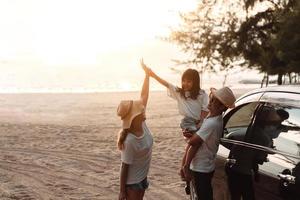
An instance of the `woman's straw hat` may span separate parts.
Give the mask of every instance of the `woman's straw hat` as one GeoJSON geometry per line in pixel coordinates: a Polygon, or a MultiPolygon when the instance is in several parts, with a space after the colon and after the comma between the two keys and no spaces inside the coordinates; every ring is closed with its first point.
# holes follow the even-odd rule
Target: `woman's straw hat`
{"type": "Polygon", "coordinates": [[[123,129],[127,129],[130,128],[132,121],[135,117],[144,112],[144,106],[141,101],[125,100],[124,100],[120,102],[120,103],[117,110],[117,115],[121,117],[122,123],[122,127],[123,129]]]}
{"type": "Polygon", "coordinates": [[[230,88],[226,87],[223,87],[223,88],[216,90],[218,89],[212,88],[210,90],[212,95],[217,98],[220,102],[228,108],[234,108],[235,106],[234,102],[235,102],[236,99],[233,93],[230,88]]]}

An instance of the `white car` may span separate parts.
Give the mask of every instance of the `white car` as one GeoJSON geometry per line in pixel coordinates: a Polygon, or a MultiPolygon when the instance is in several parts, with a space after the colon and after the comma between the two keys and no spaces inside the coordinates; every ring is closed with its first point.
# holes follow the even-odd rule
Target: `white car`
{"type": "MultiPolygon", "coordinates": [[[[284,86],[268,87],[254,90],[240,97],[236,102],[236,107],[227,111],[223,116],[224,122],[224,131],[217,157],[216,168],[213,179],[214,199],[240,199],[244,195],[244,199],[269,200],[281,200],[285,199],[300,200],[300,85],[296,86],[284,86]],[[278,119],[279,115],[280,121],[278,119]]],[[[191,188],[191,199],[197,199],[193,194],[193,188],[191,188]]]]}

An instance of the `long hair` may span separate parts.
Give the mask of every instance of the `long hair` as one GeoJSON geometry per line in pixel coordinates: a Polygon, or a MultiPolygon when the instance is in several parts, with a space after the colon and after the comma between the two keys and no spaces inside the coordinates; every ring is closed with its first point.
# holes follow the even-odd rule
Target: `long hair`
{"type": "Polygon", "coordinates": [[[117,146],[119,150],[123,150],[125,146],[124,147],[124,142],[128,134],[128,129],[121,129],[119,132],[118,136],[117,145],[117,146]]]}
{"type": "MultiPolygon", "coordinates": [[[[192,82],[192,87],[190,91],[190,98],[193,99],[197,99],[198,95],[199,95],[200,87],[200,81],[199,72],[197,70],[188,68],[183,74],[181,78],[181,82],[182,81],[185,79],[191,80],[192,82]]],[[[182,88],[178,88],[178,91],[182,97],[186,99],[185,92],[182,88]]]]}

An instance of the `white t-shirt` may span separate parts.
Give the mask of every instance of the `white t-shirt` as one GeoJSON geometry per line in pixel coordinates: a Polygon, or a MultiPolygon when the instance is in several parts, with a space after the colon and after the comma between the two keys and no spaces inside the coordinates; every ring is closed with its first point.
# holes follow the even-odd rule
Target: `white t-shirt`
{"type": "Polygon", "coordinates": [[[215,163],[216,153],[217,153],[223,129],[223,122],[222,115],[220,115],[213,117],[205,118],[201,127],[196,133],[203,141],[191,163],[190,168],[190,169],[194,171],[208,173],[208,172],[212,172],[215,168],[215,163]]]}
{"type": "MultiPolygon", "coordinates": [[[[182,97],[180,93],[177,91],[177,87],[169,83],[168,90],[168,94],[169,96],[177,101],[178,109],[180,114],[186,117],[190,117],[194,119],[199,120],[200,118],[201,111],[208,111],[208,107],[207,109],[209,99],[207,94],[206,94],[204,90],[200,90],[197,99],[186,98],[182,97]]],[[[189,95],[187,91],[186,93],[187,97],[189,95]]]]}
{"type": "Polygon", "coordinates": [[[129,164],[129,168],[127,180],[126,184],[132,184],[140,182],[147,176],[149,170],[151,158],[153,141],[152,135],[145,122],[144,121],[142,125],[143,129],[143,135],[139,137],[135,136],[134,134],[128,133],[124,143],[125,147],[121,152],[121,161],[127,164],[129,164]]]}

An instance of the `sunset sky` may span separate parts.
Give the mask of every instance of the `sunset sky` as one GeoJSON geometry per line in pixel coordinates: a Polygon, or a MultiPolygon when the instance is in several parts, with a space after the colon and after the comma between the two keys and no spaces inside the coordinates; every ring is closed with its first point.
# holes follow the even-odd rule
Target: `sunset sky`
{"type": "Polygon", "coordinates": [[[1,71],[0,78],[0,91],[29,88],[39,89],[46,88],[50,89],[61,88],[86,88],[119,89],[123,90],[136,88],[137,83],[141,82],[143,73],[139,67],[139,60],[142,56],[147,63],[167,79],[173,79],[179,75],[173,73],[169,68],[175,64],[170,59],[178,59],[183,55],[177,46],[162,41],[158,38],[169,35],[170,27],[175,27],[179,22],[179,12],[184,12],[195,9],[197,4],[196,0],[112,0],[106,1],[94,0],[4,0],[0,2],[0,67],[1,71]]]}

